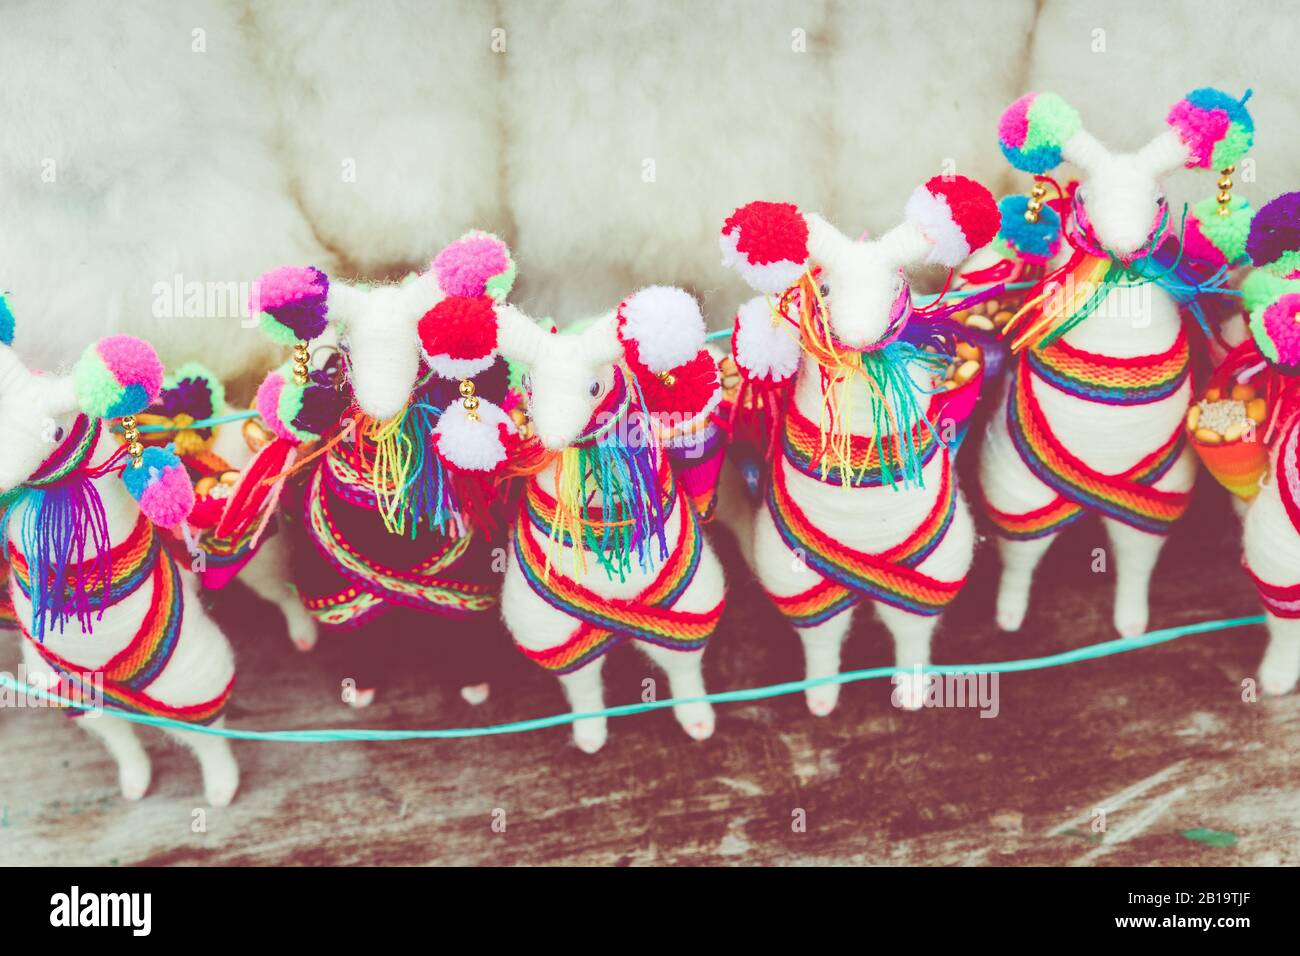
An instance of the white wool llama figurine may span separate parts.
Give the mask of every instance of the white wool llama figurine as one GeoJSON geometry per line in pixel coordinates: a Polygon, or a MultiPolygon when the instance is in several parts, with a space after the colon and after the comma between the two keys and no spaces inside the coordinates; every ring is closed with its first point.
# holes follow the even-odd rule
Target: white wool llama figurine
{"type": "Polygon", "coordinates": [[[1253,423],[1249,437],[1269,448],[1268,465],[1245,515],[1243,532],[1244,562],[1265,607],[1269,642],[1258,672],[1261,690],[1272,695],[1292,692],[1300,675],[1300,191],[1282,195],[1260,208],[1252,224],[1246,248],[1256,268],[1242,285],[1252,339],[1232,351],[1223,363],[1240,385],[1253,390],[1237,397],[1250,399],[1241,410],[1253,423]]]}
{"type": "Polygon", "coordinates": [[[981,483],[990,516],[997,529],[1003,568],[997,599],[997,622],[1005,631],[1019,630],[1026,614],[1034,570],[1061,530],[1087,513],[1100,513],[1111,543],[1116,584],[1113,623],[1122,636],[1139,635],[1148,629],[1150,578],[1171,524],[1185,512],[1196,471],[1183,440],[1183,423],[1191,398],[1188,337],[1175,300],[1156,279],[1168,270],[1152,256],[1178,219],[1168,210],[1160,178],[1183,166],[1225,170],[1239,160],[1251,143],[1254,127],[1243,103],[1217,90],[1197,89],[1168,113],[1169,128],[1135,153],[1113,153],[1083,129],[1078,114],[1056,95],[1029,93],[1003,114],[999,130],[1001,149],[1016,167],[1041,175],[1066,159],[1084,172],[1065,225],[1067,243],[1048,268],[1052,270],[1006,330],[1016,354],[1009,382],[982,448],[981,483]]]}
{"type": "MultiPolygon", "coordinates": [[[[552,458],[528,479],[514,530],[502,596],[502,614],[519,648],[531,659],[558,676],[574,713],[604,708],[602,669],[606,651],[629,639],[667,674],[673,698],[695,698],[705,694],[701,662],[705,645],[721,614],[724,598],[723,570],[657,439],[695,426],[715,409],[721,394],[715,361],[704,347],[704,323],[696,302],[681,289],[650,286],[574,334],[553,334],[513,307],[501,309],[499,349],[504,356],[527,367],[525,386],[533,429],[552,458]]],[[[703,741],[714,733],[715,715],[708,701],[675,704],[674,715],[690,737],[703,741]]],[[[588,717],[573,722],[573,737],[579,749],[592,754],[606,743],[606,717],[588,717]]]]}
{"type": "MultiPolygon", "coordinates": [[[[137,339],[115,335],[90,348],[71,376],[30,373],[6,344],[0,346],[0,508],[7,505],[5,546],[11,568],[9,595],[22,639],[23,658],[31,683],[88,704],[77,723],[105,744],[117,763],[122,794],[129,800],[141,799],[150,784],[150,762],[128,720],[96,712],[95,703],[144,714],[218,726],[236,673],[230,644],[197,599],[195,579],[177,568],[154,525],[172,526],[185,519],[193,502],[193,491],[178,460],[161,448],[124,447],[111,433],[107,420],[139,412],[158,396],[163,370],[151,348],[137,339]]],[[[206,799],[216,807],[230,803],[239,785],[239,772],[227,740],[215,735],[168,731],[192,750],[201,765],[206,799]]]]}
{"type": "MultiPolygon", "coordinates": [[[[929,663],[931,638],[942,610],[958,594],[972,560],[974,533],[968,507],[959,490],[948,443],[955,437],[936,375],[947,363],[899,339],[912,314],[911,292],[901,269],[930,262],[953,266],[997,233],[997,208],[987,190],[964,177],[937,177],[917,189],[907,203],[906,221],[874,241],[854,241],[818,215],[800,213],[793,205],[757,202],[736,210],[720,236],[725,261],[768,298],[755,298],[739,309],[733,340],[734,361],[748,381],[763,389],[781,433],[767,482],[767,506],[755,517],[754,564],[759,580],[802,637],[808,680],[838,675],[842,649],[856,605],[872,605],[895,642],[895,664],[909,672],[896,675],[895,703],[912,709],[922,706],[926,686],[916,670],[929,663]],[[778,389],[796,373],[792,396],[778,389]]],[[[828,683],[806,689],[807,706],[814,715],[827,716],[838,703],[840,684],[828,683]]]]}
{"type": "MultiPolygon", "coordinates": [[[[283,441],[322,441],[321,454],[309,465],[302,517],[310,545],[297,582],[306,608],[319,625],[341,630],[372,624],[398,607],[450,618],[468,617],[495,609],[501,569],[494,568],[486,527],[499,509],[493,486],[517,437],[514,422],[488,398],[506,393],[506,363],[497,360],[497,306],[513,285],[515,266],[505,243],[493,235],[474,230],[441,250],[428,270],[392,285],[337,282],[312,267],[283,267],[263,276],[257,285],[262,331],[280,343],[295,346],[295,361],[268,375],[258,392],[257,410],[283,441]],[[338,336],[343,371],[341,379],[308,368],[309,343],[327,335],[338,336]],[[343,409],[331,403],[341,394],[350,422],[339,421],[343,409]]],[[[378,655],[369,641],[364,655],[355,656],[354,687],[343,699],[355,706],[367,706],[375,698],[378,655]]],[[[485,701],[490,689],[480,674],[460,691],[470,704],[485,701]]],[[[463,645],[447,657],[453,663],[479,655],[463,645]]],[[[454,639],[472,641],[475,637],[462,628],[454,639]]]]}

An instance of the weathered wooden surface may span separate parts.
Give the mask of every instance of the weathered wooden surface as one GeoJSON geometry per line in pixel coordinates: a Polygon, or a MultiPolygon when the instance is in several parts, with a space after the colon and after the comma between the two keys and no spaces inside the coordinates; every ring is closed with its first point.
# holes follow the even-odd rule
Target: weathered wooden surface
{"type": "MultiPolygon", "coordinates": [[[[890,707],[888,682],[851,684],[829,719],[808,716],[801,695],[720,707],[718,734],[704,745],[690,742],[667,712],[615,719],[605,751],[590,758],[571,746],[567,728],[466,741],[350,744],[234,744],[244,779],[233,807],[206,811],[206,833],[193,832],[193,813],[203,805],[197,767],[189,755],[150,730],[143,732],[155,762],[152,792],[137,805],[119,799],[112,763],[99,746],[51,712],[0,712],[0,862],[71,864],[541,864],[893,863],[902,864],[1300,864],[1300,697],[1243,703],[1241,684],[1259,662],[1265,631],[1257,627],[1191,638],[1121,657],[1001,678],[999,716],[982,720],[972,708],[902,713],[890,707]],[[1183,835],[1195,827],[1235,835],[1235,846],[1215,846],[1183,835]],[[1090,828],[1097,807],[1108,811],[1104,835],[1090,828]],[[806,814],[806,833],[791,827],[799,810],[806,814]],[[504,811],[504,833],[491,825],[504,811]]],[[[498,723],[562,710],[558,685],[518,657],[498,630],[481,634],[501,647],[492,700],[472,709],[414,659],[370,711],[354,712],[338,703],[339,665],[327,649],[300,656],[248,592],[235,591],[221,598],[218,616],[231,627],[241,664],[231,723],[239,728],[427,727],[498,723]]],[[[1110,576],[1091,572],[1092,549],[1105,543],[1093,524],[1072,531],[1049,556],[1022,635],[1001,635],[991,621],[996,559],[991,540],[983,543],[971,584],[950,612],[936,643],[940,663],[1038,656],[1110,637],[1110,576]]],[[[1152,627],[1258,612],[1253,591],[1237,569],[1237,529],[1221,496],[1202,486],[1192,514],[1176,533],[1157,571],[1152,627]]],[[[714,532],[731,572],[731,603],[706,662],[711,689],[744,687],[802,676],[797,642],[745,572],[729,534],[714,532]]],[[[610,703],[636,700],[649,670],[638,653],[623,648],[606,671],[610,703]]],[[[888,663],[887,638],[874,622],[860,621],[847,651],[848,668],[888,663]]],[[[6,643],[0,665],[12,670],[17,650],[6,643]]]]}

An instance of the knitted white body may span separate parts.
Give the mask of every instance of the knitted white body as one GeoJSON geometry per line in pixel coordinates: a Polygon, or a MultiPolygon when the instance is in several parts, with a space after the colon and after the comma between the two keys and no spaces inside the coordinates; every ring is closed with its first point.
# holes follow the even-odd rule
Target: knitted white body
{"type": "MultiPolygon", "coordinates": [[[[614,312],[598,317],[579,334],[553,335],[543,331],[532,319],[510,306],[501,310],[500,354],[527,366],[530,383],[529,412],[538,437],[546,449],[560,451],[585,431],[601,400],[614,387],[615,366],[624,356],[614,312]]],[[[546,602],[526,580],[511,547],[501,601],[503,618],[518,645],[533,651],[558,647],[567,641],[582,622],[546,602]]],[[[561,545],[552,566],[603,598],[633,599],[646,590],[657,576],[659,565],[647,572],[635,565],[625,580],[611,580],[592,554],[587,554],[585,574],[575,570],[572,550],[561,545]]],[[[635,641],[646,655],[666,672],[673,698],[699,697],[705,693],[702,670],[703,651],[680,651],[635,641]]],[[[709,612],[723,599],[724,581],[720,563],[706,538],[700,535],[700,559],[693,579],[672,607],[678,611],[709,612]]],[[[603,709],[602,655],[581,668],[559,677],[574,713],[603,709]]],[[[705,701],[674,706],[674,715],[691,738],[702,740],[711,736],[716,725],[712,706],[705,701]]],[[[607,739],[605,717],[576,720],[573,726],[574,740],[584,752],[595,753],[607,739]]],[[[665,525],[665,539],[671,555],[679,545],[688,500],[679,500],[665,525]]],[[[532,478],[553,499],[556,494],[554,472],[548,468],[532,478]]],[[[548,550],[553,545],[531,525],[529,531],[548,550]]],[[[597,491],[585,504],[597,508],[602,499],[597,491]]],[[[696,312],[702,340],[702,321],[696,312]]]]}
{"type": "MultiPolygon", "coordinates": [[[[826,484],[793,468],[778,449],[772,467],[783,469],[791,497],[813,525],[853,549],[869,553],[883,552],[903,541],[919,527],[935,505],[940,489],[943,455],[937,454],[923,467],[923,486],[893,489],[888,486],[853,488],[826,484]]],[[[807,590],[820,578],[782,539],[767,508],[761,506],[754,517],[753,560],[756,574],[767,592],[785,597],[807,590]]],[[[973,558],[974,528],[967,503],[958,492],[953,519],[941,543],[916,568],[920,572],[940,580],[956,580],[966,575],[973,558]]],[[[923,617],[879,602],[870,602],[894,640],[896,666],[909,669],[929,664],[931,638],[940,616],[923,617]]],[[[855,613],[846,611],[814,627],[798,629],[805,649],[806,678],[827,678],[839,672],[842,645],[855,613]]],[[[809,421],[818,422],[823,400],[823,387],[815,360],[805,356],[795,387],[794,404],[809,421]]],[[[873,433],[865,411],[869,406],[868,387],[860,377],[840,386],[853,408],[862,410],[852,421],[854,436],[870,437],[873,433]]],[[[809,711],[818,716],[829,714],[836,705],[841,684],[825,684],[806,690],[809,711]]],[[[899,676],[894,695],[895,703],[913,710],[924,701],[924,686],[913,675],[899,676]]],[[[917,387],[930,387],[922,375],[917,374],[917,387]]]]}
{"type": "MultiPolygon", "coordinates": [[[[581,622],[547,603],[528,583],[511,548],[501,599],[502,615],[516,642],[532,651],[552,649],[566,643],[581,622]]],[[[625,580],[610,579],[591,553],[586,554],[586,572],[575,575],[573,549],[562,545],[554,552],[553,569],[570,576],[583,586],[607,599],[633,599],[646,590],[656,577],[660,564],[645,572],[634,563],[625,580]]],[[[683,652],[639,641],[631,641],[668,675],[670,695],[678,699],[705,695],[702,668],[703,650],[683,652]]],[[[702,613],[715,608],[723,598],[724,580],[721,565],[707,539],[702,538],[700,561],[692,581],[673,606],[678,611],[702,613]]],[[[560,679],[573,712],[588,712],[605,708],[602,673],[605,654],[560,679]]],[[[695,739],[707,739],[714,730],[714,716],[709,703],[693,703],[676,706],[673,712],[684,729],[695,739]]],[[[591,718],[574,722],[574,740],[583,751],[594,753],[606,742],[606,718],[591,718]]],[[[689,501],[680,500],[666,523],[666,539],[670,554],[680,545],[682,524],[689,501]]],[[[533,478],[546,494],[554,498],[556,491],[553,473],[548,470],[533,478]]],[[[548,537],[530,524],[528,530],[549,554],[552,545],[548,537]]],[[[589,505],[599,508],[600,496],[595,495],[589,505]]]]}
{"type": "MultiPolygon", "coordinates": [[[[1246,510],[1243,531],[1244,558],[1254,574],[1271,585],[1294,586],[1300,583],[1300,537],[1285,510],[1278,487],[1277,456],[1275,452],[1267,479],[1262,481],[1259,493],[1246,510]]],[[[1259,669],[1259,681],[1262,689],[1268,694],[1285,694],[1294,689],[1300,676],[1300,619],[1285,619],[1266,612],[1269,643],[1259,669]]]]}
{"type": "MultiPolygon", "coordinates": [[[[314,620],[305,610],[294,587],[288,539],[282,531],[262,541],[254,555],[239,573],[238,579],[260,597],[276,605],[285,619],[289,638],[300,651],[311,650],[317,643],[318,631],[314,620]]],[[[243,471],[254,457],[238,426],[231,424],[218,429],[213,442],[212,450],[236,470],[243,471]]]]}
{"type": "MultiPolygon", "coordinates": [[[[147,689],[150,696],[168,705],[180,707],[212,701],[226,689],[234,674],[234,656],[227,637],[206,614],[197,596],[197,579],[184,572],[178,578],[183,591],[184,615],[176,647],[163,670],[147,689]]],[[[105,610],[102,618],[93,621],[93,633],[84,633],[75,620],[66,621],[63,632],[47,627],[43,642],[50,651],[90,672],[101,667],[130,644],[148,613],[153,588],[150,582],[105,610]]],[[[142,798],[150,783],[150,763],[129,722],[113,716],[88,714],[76,720],[86,731],[100,738],[117,762],[122,793],[131,800],[142,798]]],[[[239,772],[226,738],[203,734],[168,731],[194,751],[202,769],[205,794],[211,805],[227,806],[238,788],[239,772]]],[[[112,546],[117,546],[129,536],[139,516],[139,508],[116,471],[94,481],[104,504],[112,546]]],[[[57,683],[56,674],[25,638],[22,642],[24,663],[32,682],[48,688],[57,683]]],[[[30,628],[31,605],[14,582],[9,585],[18,620],[30,628]]],[[[90,461],[106,461],[118,446],[106,429],[90,461]]],[[[18,503],[10,520],[9,545],[20,547],[17,535],[27,503],[18,503]]]]}
{"type": "MultiPolygon", "coordinates": [[[[1034,377],[1033,394],[1058,441],[1085,464],[1104,474],[1120,474],[1162,446],[1180,429],[1191,400],[1190,376],[1173,395],[1149,404],[1124,406],[1096,403],[1066,394],[1034,377]]],[[[1167,294],[1150,284],[1137,290],[1118,289],[1109,295],[1094,314],[1062,338],[1067,343],[1084,351],[1115,358],[1152,355],[1170,350],[1178,337],[1181,322],[1176,305],[1167,294]]],[[[1018,515],[1043,507],[1055,499],[1058,494],[1032,474],[1013,445],[1006,421],[1008,391],[1005,382],[981,449],[980,472],[982,489],[990,505],[999,511],[1018,515]]],[[[1114,556],[1105,566],[1117,576],[1113,624],[1122,635],[1139,635],[1147,630],[1149,580],[1165,539],[1109,518],[1103,519],[1114,556]]],[[[998,538],[1003,567],[997,602],[997,621],[1004,630],[1018,630],[1026,614],[1034,570],[1057,535],[1022,541],[998,538]]],[[[1193,452],[1186,448],[1175,464],[1153,486],[1161,491],[1184,492],[1191,488],[1197,471],[1193,452]]],[[[1091,554],[1078,562],[1079,574],[1092,565],[1091,554]]]]}

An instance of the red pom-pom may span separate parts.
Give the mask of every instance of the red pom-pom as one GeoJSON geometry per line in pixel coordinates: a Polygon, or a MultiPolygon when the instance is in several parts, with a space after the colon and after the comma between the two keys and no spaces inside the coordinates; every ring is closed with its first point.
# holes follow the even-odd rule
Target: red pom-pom
{"type": "Polygon", "coordinates": [[[965,236],[971,249],[976,250],[988,244],[997,234],[1002,222],[996,201],[988,189],[978,182],[962,176],[935,176],[924,185],[928,191],[945,199],[955,222],[965,236]]]}
{"type": "Polygon", "coordinates": [[[442,300],[425,314],[418,323],[418,334],[427,362],[437,374],[450,379],[461,379],[478,374],[492,365],[497,345],[497,318],[492,299],[484,295],[475,297],[450,296],[442,300]]]}
{"type": "Polygon", "coordinates": [[[756,201],[739,208],[725,221],[721,236],[724,264],[736,268],[747,282],[758,291],[773,293],[781,291],[798,279],[806,266],[808,258],[808,227],[804,218],[794,204],[756,201]]]}
{"type": "Polygon", "coordinates": [[[626,358],[633,371],[647,408],[661,428],[671,430],[693,423],[709,413],[717,406],[721,396],[720,382],[716,361],[706,349],[701,349],[693,359],[661,376],[654,374],[637,363],[630,354],[626,358]]]}

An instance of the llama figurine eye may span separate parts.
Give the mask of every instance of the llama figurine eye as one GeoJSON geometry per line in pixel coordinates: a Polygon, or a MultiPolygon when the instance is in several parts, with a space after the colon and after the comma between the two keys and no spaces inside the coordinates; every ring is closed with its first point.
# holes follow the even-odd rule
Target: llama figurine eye
{"type": "Polygon", "coordinates": [[[604,385],[598,380],[593,380],[589,385],[588,389],[590,395],[593,399],[600,398],[604,391],[604,385]]]}

